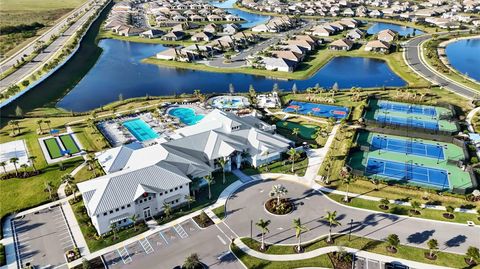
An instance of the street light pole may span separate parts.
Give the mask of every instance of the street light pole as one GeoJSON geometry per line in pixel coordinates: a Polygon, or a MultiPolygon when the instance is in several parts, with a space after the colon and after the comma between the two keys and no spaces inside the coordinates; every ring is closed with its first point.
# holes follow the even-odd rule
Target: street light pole
{"type": "Polygon", "coordinates": [[[251,220],[250,223],[250,238],[253,238],[253,220],[251,220]]]}

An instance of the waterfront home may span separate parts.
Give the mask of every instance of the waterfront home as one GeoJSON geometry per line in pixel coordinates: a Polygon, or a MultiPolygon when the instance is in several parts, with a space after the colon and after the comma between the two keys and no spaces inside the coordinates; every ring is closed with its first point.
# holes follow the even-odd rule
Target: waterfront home
{"type": "Polygon", "coordinates": [[[342,38],[344,39],[339,39],[334,41],[328,45],[328,48],[332,50],[342,50],[347,51],[353,48],[354,43],[355,42],[347,38],[342,38]]]}
{"type": "Polygon", "coordinates": [[[270,57],[263,57],[262,60],[263,66],[266,70],[275,71],[289,72],[293,72],[297,65],[298,64],[294,61],[288,60],[289,59],[270,57]]]}
{"type": "Polygon", "coordinates": [[[328,28],[326,28],[322,26],[314,26],[310,31],[311,34],[315,36],[326,37],[330,36],[334,31],[328,28]]]}
{"type": "Polygon", "coordinates": [[[357,28],[351,30],[347,33],[346,37],[350,39],[355,40],[364,38],[365,34],[365,32],[357,28]]]}
{"type": "Polygon", "coordinates": [[[233,24],[227,24],[223,26],[223,28],[222,32],[225,34],[232,35],[238,32],[241,28],[241,26],[235,23],[231,23],[233,24]]]}
{"type": "Polygon", "coordinates": [[[398,34],[397,32],[389,29],[384,29],[386,30],[379,31],[377,34],[377,39],[386,42],[391,43],[397,38],[398,34]]]}
{"type": "Polygon", "coordinates": [[[183,49],[183,47],[177,47],[175,48],[171,48],[160,52],[156,54],[156,58],[158,59],[165,60],[173,60],[183,62],[190,62],[196,59],[197,55],[189,51],[183,49]]]}
{"type": "Polygon", "coordinates": [[[151,29],[146,31],[145,31],[141,33],[140,32],[140,36],[144,38],[148,38],[152,39],[153,38],[157,38],[165,34],[163,31],[156,29],[151,29]]]}
{"type": "Polygon", "coordinates": [[[165,142],[142,148],[132,148],[127,145],[106,150],[97,154],[98,161],[106,175],[81,183],[77,185],[82,196],[87,212],[98,234],[104,234],[110,231],[113,223],[118,227],[132,225],[131,217],[135,215],[138,220],[145,220],[162,213],[164,202],[174,207],[181,206],[186,202],[185,197],[190,194],[189,186],[193,179],[200,179],[222,168],[218,161],[223,159],[227,161],[224,171],[230,171],[239,167],[245,162],[255,167],[280,159],[283,152],[287,151],[291,145],[291,141],[281,136],[263,130],[275,130],[274,126],[269,125],[252,116],[239,117],[232,113],[215,110],[208,114],[195,125],[182,128],[175,131],[171,141],[165,142]]]}
{"type": "Polygon", "coordinates": [[[380,40],[371,40],[373,41],[369,41],[365,46],[365,51],[370,51],[374,52],[387,53],[389,52],[391,46],[390,43],[380,40]]]}
{"type": "Polygon", "coordinates": [[[303,60],[304,59],[304,55],[302,54],[286,50],[282,51],[270,51],[270,54],[275,57],[277,58],[281,58],[289,60],[297,63],[303,60]]]}
{"type": "Polygon", "coordinates": [[[208,32],[199,32],[192,35],[191,40],[194,41],[198,42],[209,41],[213,39],[214,35],[212,33],[208,32]]]}
{"type": "Polygon", "coordinates": [[[269,27],[265,24],[261,24],[257,25],[251,28],[251,31],[256,32],[269,32],[271,31],[270,27],[269,27]]]}
{"type": "Polygon", "coordinates": [[[312,51],[315,47],[315,45],[305,40],[293,40],[291,39],[284,42],[287,45],[295,45],[304,48],[308,51],[312,51]]]}
{"type": "Polygon", "coordinates": [[[361,22],[358,20],[351,18],[343,18],[340,20],[341,24],[345,25],[349,28],[355,28],[361,25],[361,22]]]}
{"type": "Polygon", "coordinates": [[[136,27],[130,26],[123,26],[117,30],[117,34],[120,35],[128,37],[135,36],[137,36],[145,30],[136,27]]]}
{"type": "Polygon", "coordinates": [[[185,35],[185,33],[181,31],[173,31],[164,35],[161,39],[167,41],[178,41],[182,39],[185,35]]]}

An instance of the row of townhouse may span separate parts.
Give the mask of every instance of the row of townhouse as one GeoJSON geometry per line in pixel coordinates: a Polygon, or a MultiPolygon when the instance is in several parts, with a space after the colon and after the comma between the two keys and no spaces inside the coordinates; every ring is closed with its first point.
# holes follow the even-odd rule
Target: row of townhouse
{"type": "Polygon", "coordinates": [[[183,22],[238,22],[243,20],[235,15],[228,13],[225,9],[217,8],[210,4],[202,2],[187,4],[180,2],[157,1],[155,2],[151,2],[145,5],[146,13],[154,17],[158,26],[169,26],[176,23],[183,22]]]}
{"type": "Polygon", "coordinates": [[[267,23],[257,25],[251,28],[251,31],[256,32],[271,32],[276,33],[286,31],[295,27],[298,25],[298,20],[290,17],[288,16],[284,16],[280,17],[274,17],[270,19],[267,23]]]}
{"type": "Polygon", "coordinates": [[[117,2],[112,8],[104,24],[104,29],[109,30],[119,35],[128,36],[134,36],[138,35],[145,30],[132,25],[132,15],[137,12],[134,5],[130,2],[117,2]]]}
{"type": "MultiPolygon", "coordinates": [[[[207,58],[209,58],[215,55],[229,50],[233,50],[237,51],[246,48],[259,41],[259,37],[255,34],[243,32],[239,32],[233,35],[227,35],[219,37],[204,45],[195,44],[185,47],[181,47],[183,46],[168,49],[156,54],[156,59],[167,60],[171,60],[185,62],[190,62],[207,58]]],[[[209,36],[206,32],[200,32],[192,36],[192,38],[200,38],[196,35],[202,33],[209,36]]],[[[201,40],[205,42],[209,40],[201,40]]]]}
{"type": "Polygon", "coordinates": [[[345,30],[349,29],[353,29],[358,27],[362,24],[361,21],[351,18],[341,18],[343,19],[331,22],[327,22],[317,25],[313,26],[312,28],[308,30],[309,33],[315,36],[324,37],[328,37],[328,36],[337,34],[345,30]]]}
{"type": "Polygon", "coordinates": [[[305,58],[308,54],[315,50],[319,44],[320,44],[324,41],[310,35],[297,35],[287,40],[282,41],[278,44],[267,49],[258,54],[263,56],[250,57],[247,63],[256,68],[263,68],[272,71],[293,72],[297,67],[305,58]]]}
{"type": "MultiPolygon", "coordinates": [[[[262,0],[258,1],[246,0],[239,2],[245,7],[256,11],[271,12],[287,15],[324,16],[363,17],[380,18],[385,17],[416,22],[423,22],[428,17],[438,17],[451,11],[458,13],[476,13],[480,12],[480,0],[470,0],[461,2],[455,1],[432,0],[427,2],[420,3],[405,1],[398,1],[392,2],[388,0],[366,0],[348,1],[338,0],[316,1],[268,1],[262,0]]],[[[467,23],[475,20],[473,16],[467,15],[467,19],[459,17],[450,20],[467,23]]]]}
{"type": "Polygon", "coordinates": [[[146,220],[162,213],[164,208],[164,204],[169,204],[173,207],[182,206],[186,201],[186,196],[191,195],[190,186],[191,180],[199,180],[201,185],[205,184],[204,177],[223,168],[218,164],[221,159],[226,160],[225,171],[230,171],[240,167],[242,163],[248,163],[255,167],[280,159],[283,153],[293,146],[291,141],[273,132],[275,128],[252,116],[240,117],[231,113],[214,110],[205,116],[197,125],[185,127],[175,131],[175,135],[173,140],[141,148],[126,145],[106,150],[95,154],[105,173],[103,176],[83,182],[77,185],[83,199],[87,212],[98,234],[101,235],[109,232],[113,226],[120,227],[132,224],[132,215],[139,220],[146,220]],[[263,129],[273,129],[269,133],[263,129]]]}

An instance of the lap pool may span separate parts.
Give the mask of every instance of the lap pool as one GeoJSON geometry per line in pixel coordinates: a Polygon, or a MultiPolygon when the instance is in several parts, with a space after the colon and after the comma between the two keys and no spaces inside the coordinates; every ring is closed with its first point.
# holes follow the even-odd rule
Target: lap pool
{"type": "Polygon", "coordinates": [[[154,139],[159,137],[159,136],[146,122],[141,119],[137,118],[138,119],[129,120],[122,123],[123,126],[127,128],[132,135],[139,141],[141,142],[154,139]]]}
{"type": "Polygon", "coordinates": [[[205,116],[202,114],[196,114],[195,110],[191,108],[179,107],[175,108],[173,108],[168,111],[168,114],[175,117],[179,118],[181,122],[187,125],[194,125],[200,121],[205,116]]]}

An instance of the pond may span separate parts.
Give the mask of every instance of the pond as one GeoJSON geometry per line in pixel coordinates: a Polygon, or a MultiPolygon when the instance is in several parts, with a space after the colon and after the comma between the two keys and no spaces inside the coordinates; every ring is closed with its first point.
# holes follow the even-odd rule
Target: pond
{"type": "Polygon", "coordinates": [[[480,38],[476,38],[474,39],[465,39],[454,42],[447,45],[446,49],[446,53],[448,60],[453,67],[460,72],[480,82],[480,38]]]}
{"type": "Polygon", "coordinates": [[[125,98],[138,97],[147,95],[165,95],[185,93],[192,93],[196,88],[205,93],[219,92],[227,92],[231,82],[239,93],[248,91],[249,85],[253,85],[258,91],[271,91],[274,83],[278,83],[279,87],[285,89],[290,89],[295,82],[299,90],[314,86],[317,82],[321,87],[330,88],[336,81],[340,88],[363,87],[404,86],[405,82],[392,71],[384,61],[365,58],[336,57],[310,78],[305,80],[281,80],[251,75],[235,73],[218,73],[181,69],[177,69],[142,63],[141,60],[165,49],[163,45],[137,43],[107,39],[99,42],[103,52],[94,66],[74,88],[59,101],[58,106],[72,111],[86,111],[117,100],[120,94],[125,98]]]}
{"type": "Polygon", "coordinates": [[[367,33],[372,35],[377,33],[383,30],[388,29],[393,30],[399,33],[399,35],[404,36],[411,35],[409,36],[414,36],[423,34],[425,32],[418,30],[418,29],[391,23],[375,22],[367,31],[367,33]]]}

